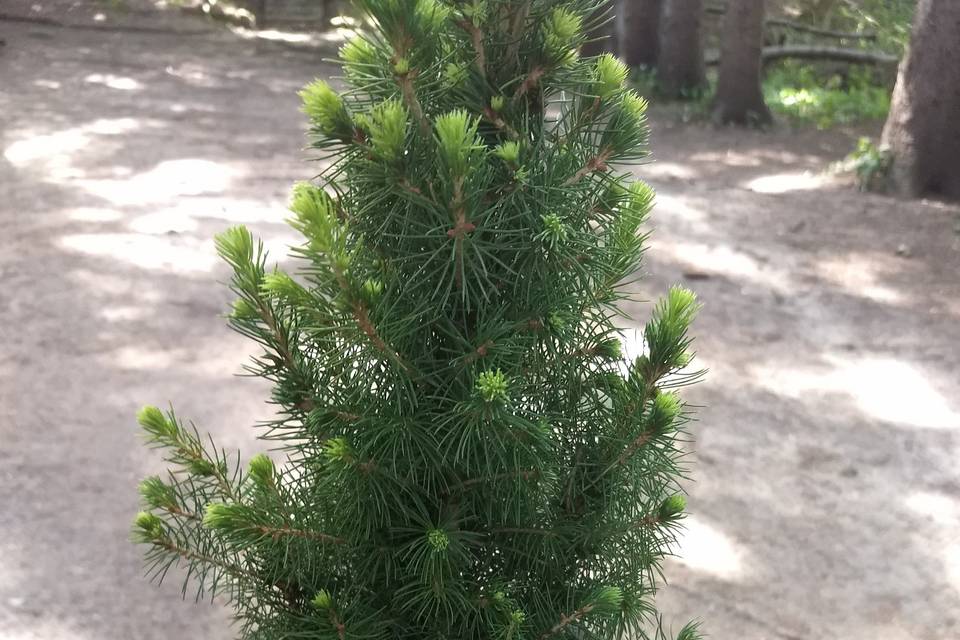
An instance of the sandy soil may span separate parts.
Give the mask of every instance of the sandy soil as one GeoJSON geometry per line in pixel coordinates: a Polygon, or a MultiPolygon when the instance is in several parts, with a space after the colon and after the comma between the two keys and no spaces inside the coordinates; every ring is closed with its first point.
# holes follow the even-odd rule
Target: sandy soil
{"type": "MultiPolygon", "coordinates": [[[[318,171],[302,159],[303,125],[294,91],[312,77],[331,73],[318,54],[244,39],[183,16],[134,11],[97,20],[98,4],[9,1],[0,14],[37,15],[96,28],[0,21],[0,264],[0,636],[9,640],[231,638],[222,608],[181,603],[174,581],[158,589],[141,579],[140,551],[127,542],[129,521],[137,509],[136,481],[161,465],[139,442],[133,416],[140,404],[174,401],[179,413],[212,432],[222,444],[254,452],[252,424],[270,414],[260,382],[233,376],[254,346],[229,332],[219,315],[226,309],[225,269],[214,259],[211,234],[237,221],[251,225],[280,255],[293,236],[282,223],[288,185],[318,171]]],[[[643,295],[652,298],[674,281],[687,281],[707,304],[697,326],[699,354],[710,375],[689,397],[700,405],[688,534],[660,599],[668,621],[700,616],[712,639],[944,640],[960,637],[960,248],[958,207],[865,196],[817,174],[853,144],[846,133],[747,132],[678,125],[671,115],[654,113],[656,163],[639,169],[660,191],[643,295]]],[[[649,314],[649,305],[636,306],[638,323],[649,314]]]]}

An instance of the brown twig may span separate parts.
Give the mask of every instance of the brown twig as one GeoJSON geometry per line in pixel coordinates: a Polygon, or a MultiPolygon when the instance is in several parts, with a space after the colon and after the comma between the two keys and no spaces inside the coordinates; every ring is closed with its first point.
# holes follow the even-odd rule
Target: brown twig
{"type": "Polygon", "coordinates": [[[471,478],[449,488],[452,490],[462,489],[471,486],[488,482],[492,482],[503,479],[509,479],[519,477],[525,480],[529,480],[539,476],[539,471],[534,469],[502,473],[489,476],[471,478]]]}
{"type": "Polygon", "coordinates": [[[505,132],[512,140],[516,140],[520,138],[520,134],[515,129],[505,122],[501,116],[489,106],[488,106],[484,108],[483,113],[484,117],[498,129],[505,132]]]}
{"type": "Polygon", "coordinates": [[[179,556],[189,561],[198,562],[202,562],[216,567],[238,578],[249,577],[249,575],[239,567],[235,565],[223,562],[209,555],[201,554],[180,546],[168,538],[164,537],[153,541],[153,545],[179,556]]]}
{"type": "Polygon", "coordinates": [[[572,176],[564,182],[564,186],[570,186],[577,183],[586,176],[598,171],[604,171],[608,168],[607,161],[612,154],[612,150],[608,147],[592,158],[572,176]]]}
{"type": "Polygon", "coordinates": [[[536,66],[527,75],[522,83],[517,89],[513,97],[514,102],[519,99],[534,87],[535,87],[546,71],[542,66],[536,66]]]}
{"type": "Polygon", "coordinates": [[[486,62],[485,49],[483,43],[483,32],[470,19],[463,19],[456,22],[457,25],[469,34],[476,54],[475,63],[482,77],[486,77],[486,62]]]}
{"type": "Polygon", "coordinates": [[[302,538],[330,544],[342,544],[346,542],[345,539],[327,534],[305,530],[286,527],[273,527],[265,525],[256,526],[257,531],[276,540],[285,536],[302,538]]]}
{"type": "Polygon", "coordinates": [[[560,621],[550,629],[539,636],[539,640],[544,640],[562,630],[568,625],[579,620],[593,610],[594,604],[588,604],[581,607],[568,616],[566,615],[561,615],[560,621]]]}
{"type": "Polygon", "coordinates": [[[431,127],[430,123],[425,116],[421,105],[417,97],[413,84],[413,78],[416,72],[412,71],[397,76],[404,101],[409,109],[414,118],[418,123],[421,135],[425,136],[429,136],[431,132],[431,127]]]}
{"type": "Polygon", "coordinates": [[[380,336],[369,317],[368,311],[366,307],[360,300],[354,302],[353,309],[353,316],[364,334],[369,338],[376,348],[407,371],[410,371],[410,366],[403,360],[399,354],[388,345],[380,336]]]}
{"type": "Polygon", "coordinates": [[[519,4],[512,16],[509,30],[511,41],[508,47],[505,58],[508,63],[520,61],[517,59],[520,45],[530,8],[530,0],[527,0],[519,4]]]}
{"type": "Polygon", "coordinates": [[[463,245],[464,237],[476,229],[475,224],[468,220],[466,209],[463,199],[462,186],[463,178],[456,178],[454,185],[454,197],[451,205],[454,215],[454,226],[447,233],[448,237],[453,238],[455,243],[454,251],[455,271],[455,279],[458,289],[463,289],[463,245]]]}

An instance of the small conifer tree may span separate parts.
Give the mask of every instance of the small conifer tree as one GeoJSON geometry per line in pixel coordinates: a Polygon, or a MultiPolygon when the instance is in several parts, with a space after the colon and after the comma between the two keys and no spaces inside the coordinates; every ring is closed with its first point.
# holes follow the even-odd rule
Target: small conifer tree
{"type": "MultiPolygon", "coordinates": [[[[620,310],[644,248],[641,228],[653,201],[652,189],[614,167],[648,157],[644,99],[625,87],[627,68],[610,54],[587,59],[578,54],[598,8],[595,0],[361,0],[371,28],[341,49],[346,92],[317,80],[301,92],[317,149],[332,160],[318,183],[294,187],[291,224],[303,235],[296,277],[269,267],[261,245],[241,226],[217,237],[217,251],[233,268],[231,325],[263,348],[249,369],[272,382],[277,415],[262,435],[284,456],[281,463],[259,453],[245,466],[172,414],[147,406],[138,416],[149,443],[162,449],[172,467],[166,478],[149,477],[139,487],[147,509],[134,520],[135,538],[146,545],[149,567],[158,578],[180,564],[198,597],[220,595],[234,606],[241,638],[528,640],[666,638],[652,599],[685,504],[678,485],[687,412],[674,387],[692,381],[687,330],[698,305],[690,291],[673,287],[645,325],[643,354],[628,362],[621,351],[620,310]]],[[[688,640],[697,635],[689,624],[676,636],[688,640]]]]}

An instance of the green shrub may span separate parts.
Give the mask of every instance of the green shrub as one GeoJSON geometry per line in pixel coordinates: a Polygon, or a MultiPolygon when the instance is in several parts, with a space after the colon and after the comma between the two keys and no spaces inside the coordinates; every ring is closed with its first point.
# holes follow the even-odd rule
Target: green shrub
{"type": "Polygon", "coordinates": [[[876,78],[867,70],[852,67],[847,74],[826,74],[809,65],[789,64],[779,66],[768,73],[763,86],[765,99],[771,110],[786,116],[794,122],[812,124],[820,128],[866,121],[877,121],[885,119],[890,107],[890,89],[878,84],[876,78]]]}
{"type": "Polygon", "coordinates": [[[884,180],[890,168],[890,156],[888,150],[877,146],[870,138],[861,137],[858,141],[854,151],[849,154],[839,166],[840,171],[850,171],[856,173],[858,186],[861,191],[873,191],[882,190],[884,180]]]}

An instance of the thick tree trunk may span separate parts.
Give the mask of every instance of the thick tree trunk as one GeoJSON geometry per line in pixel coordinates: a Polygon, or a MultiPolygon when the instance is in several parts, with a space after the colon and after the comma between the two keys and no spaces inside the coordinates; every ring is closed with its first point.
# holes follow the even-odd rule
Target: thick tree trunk
{"type": "Polygon", "coordinates": [[[693,96],[703,89],[706,84],[702,37],[703,9],[703,0],[663,0],[660,30],[660,48],[658,58],[658,81],[661,92],[667,97],[680,98],[693,96]]]}
{"type": "Polygon", "coordinates": [[[591,30],[588,35],[589,41],[582,47],[582,54],[586,56],[592,56],[607,52],[618,54],[619,47],[617,30],[618,14],[622,9],[623,3],[630,0],[608,0],[593,14],[593,20],[600,23],[597,27],[591,30]]]}
{"type": "Polygon", "coordinates": [[[621,19],[618,24],[620,28],[618,33],[621,52],[626,63],[632,67],[641,66],[652,68],[656,67],[659,48],[659,28],[662,0],[623,0],[621,4],[621,19]]]}
{"type": "Polygon", "coordinates": [[[764,4],[762,0],[730,0],[724,20],[722,50],[717,89],[713,109],[714,120],[719,123],[754,124],[767,124],[773,119],[764,101],[761,86],[764,15],[764,4]]]}
{"type": "Polygon", "coordinates": [[[919,0],[909,50],[900,67],[889,116],[883,134],[883,143],[891,151],[890,185],[895,192],[908,196],[937,195],[960,200],[960,171],[958,167],[958,152],[960,148],[960,2],[956,0],[919,0]]]}

